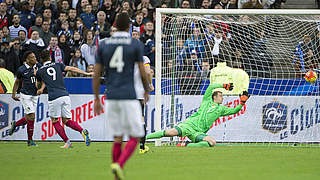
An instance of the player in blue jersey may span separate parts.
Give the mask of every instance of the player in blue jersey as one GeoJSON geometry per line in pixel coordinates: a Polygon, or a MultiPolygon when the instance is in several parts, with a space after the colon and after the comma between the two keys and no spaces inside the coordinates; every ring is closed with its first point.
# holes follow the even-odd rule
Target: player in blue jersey
{"type": "MultiPolygon", "coordinates": [[[[69,127],[81,133],[84,139],[87,146],[90,146],[90,141],[89,134],[88,130],[84,129],[76,122],[71,120],[72,116],[71,111],[71,101],[68,93],[65,86],[63,78],[63,71],[70,71],[86,75],[91,75],[94,73],[88,73],[79,69],[75,67],[70,66],[66,66],[61,63],[56,63],[52,62],[49,50],[45,50],[40,53],[40,58],[43,64],[43,66],[37,70],[35,69],[36,78],[44,83],[48,90],[48,95],[49,115],[51,118],[53,125],[55,129],[58,133],[60,137],[65,141],[65,145],[60,148],[71,148],[72,146],[70,141],[66,135],[64,129],[60,124],[58,118],[61,117],[64,124],[69,127]]],[[[38,90],[38,94],[42,93],[44,86],[38,90]]]]}
{"type": "Polygon", "coordinates": [[[28,146],[36,146],[32,138],[34,129],[35,112],[39,96],[37,94],[36,79],[34,75],[34,67],[42,67],[37,61],[35,54],[31,51],[26,51],[24,54],[25,64],[19,67],[17,73],[17,77],[14,84],[12,92],[12,98],[16,101],[21,101],[24,109],[25,117],[16,122],[14,121],[11,122],[11,127],[9,133],[11,136],[14,132],[17,126],[22,126],[27,124],[27,130],[28,140],[27,142],[28,146]],[[20,97],[16,96],[20,83],[22,86],[20,92],[20,97]]]}
{"type": "Polygon", "coordinates": [[[130,19],[127,13],[123,12],[117,15],[115,24],[118,31],[114,33],[112,37],[101,41],[96,56],[96,64],[94,73],[93,86],[95,97],[95,104],[94,109],[96,114],[102,113],[103,109],[99,98],[100,80],[101,73],[103,66],[106,72],[106,95],[105,108],[106,118],[108,121],[111,133],[114,137],[114,143],[112,151],[113,162],[111,166],[112,171],[115,175],[116,179],[122,180],[124,178],[123,169],[125,163],[133,153],[139,140],[144,134],[143,126],[141,120],[142,113],[140,105],[136,95],[137,93],[134,84],[134,67],[137,62],[139,68],[144,88],[144,92],[145,100],[148,101],[148,97],[149,83],[146,76],[143,63],[143,44],[137,40],[130,37],[129,30],[130,19]],[[130,139],[129,140],[123,149],[121,149],[122,143],[122,139],[124,135],[129,135],[130,139]]]}

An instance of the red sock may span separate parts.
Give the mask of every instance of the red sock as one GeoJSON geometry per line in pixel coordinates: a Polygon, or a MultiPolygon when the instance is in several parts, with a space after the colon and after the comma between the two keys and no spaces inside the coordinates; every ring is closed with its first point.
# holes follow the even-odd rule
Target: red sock
{"type": "Polygon", "coordinates": [[[117,162],[121,154],[121,149],[122,143],[116,142],[115,141],[113,145],[112,154],[113,162],[117,162]]]}
{"type": "Polygon", "coordinates": [[[118,162],[121,168],[123,168],[123,167],[127,160],[128,160],[135,150],[138,142],[138,139],[136,138],[130,138],[130,139],[125,146],[122,153],[121,154],[119,158],[118,162]]]}
{"type": "Polygon", "coordinates": [[[27,123],[27,128],[28,140],[32,140],[34,128],[34,121],[32,120],[28,120],[27,123]]]}
{"type": "Polygon", "coordinates": [[[64,142],[67,142],[68,141],[68,137],[66,136],[64,128],[63,128],[59,122],[60,121],[53,123],[53,125],[55,129],[58,133],[61,138],[62,138],[64,142]]]}
{"type": "Polygon", "coordinates": [[[66,123],[66,125],[74,130],[75,130],[81,133],[83,129],[84,128],[80,128],[82,127],[76,122],[71,120],[68,120],[66,123]]]}
{"type": "Polygon", "coordinates": [[[16,121],[16,127],[26,125],[27,123],[26,119],[24,118],[26,117],[22,117],[20,120],[16,121]]]}

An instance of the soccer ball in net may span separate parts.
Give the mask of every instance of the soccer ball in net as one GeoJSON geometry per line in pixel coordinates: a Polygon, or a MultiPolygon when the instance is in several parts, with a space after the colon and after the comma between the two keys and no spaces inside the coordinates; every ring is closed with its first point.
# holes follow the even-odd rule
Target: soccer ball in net
{"type": "Polygon", "coordinates": [[[305,80],[310,83],[314,83],[317,79],[317,74],[313,71],[312,70],[308,71],[305,75],[305,80]]]}

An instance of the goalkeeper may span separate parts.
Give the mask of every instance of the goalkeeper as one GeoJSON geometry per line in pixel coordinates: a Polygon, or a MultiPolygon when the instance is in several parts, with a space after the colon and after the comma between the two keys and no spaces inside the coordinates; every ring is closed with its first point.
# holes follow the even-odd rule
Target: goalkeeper
{"type": "Polygon", "coordinates": [[[206,133],[217,119],[222,116],[232,115],[238,113],[241,109],[250,96],[248,94],[245,90],[240,97],[240,105],[236,106],[235,108],[231,108],[220,105],[223,101],[222,91],[214,91],[214,89],[219,88],[223,88],[229,91],[233,90],[233,82],[228,84],[213,84],[209,85],[205,93],[199,109],[198,111],[189,117],[185,121],[181,123],[177,126],[173,128],[168,130],[164,130],[153,133],[146,136],[146,139],[152,139],[164,137],[171,137],[176,136],[183,137],[187,136],[192,142],[187,144],[187,147],[214,147],[216,143],[215,139],[207,135],[206,133]]]}

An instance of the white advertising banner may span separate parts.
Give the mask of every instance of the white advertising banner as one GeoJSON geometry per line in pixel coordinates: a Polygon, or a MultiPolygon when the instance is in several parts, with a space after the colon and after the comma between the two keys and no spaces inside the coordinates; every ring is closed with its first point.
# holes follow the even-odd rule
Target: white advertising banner
{"type": "MultiPolygon", "coordinates": [[[[106,121],[104,117],[104,113],[100,115],[94,115],[94,99],[93,95],[70,95],[72,107],[72,119],[77,122],[78,122],[80,126],[89,130],[90,135],[93,140],[100,141],[111,141],[112,137],[108,134],[107,125],[106,121]]],[[[14,101],[11,97],[11,95],[0,95],[0,112],[5,112],[3,116],[0,115],[0,130],[1,136],[0,140],[27,140],[26,126],[20,126],[12,136],[9,136],[10,123],[13,120],[17,121],[24,116],[23,108],[19,101],[14,101]]],[[[38,101],[38,106],[37,106],[34,130],[33,140],[62,140],[56,132],[48,115],[48,106],[47,95],[41,95],[38,101]]],[[[83,140],[80,133],[69,128],[70,127],[65,127],[66,133],[68,137],[72,140],[83,140]]],[[[106,96],[102,96],[101,99],[104,100],[106,96]]]]}
{"type": "MultiPolygon", "coordinates": [[[[312,142],[320,140],[320,119],[319,115],[320,107],[320,99],[313,96],[252,96],[238,114],[219,118],[212,126],[212,129],[208,131],[208,135],[212,136],[219,141],[238,142],[291,142],[295,141],[312,142]]],[[[201,102],[202,96],[184,96],[180,95],[174,97],[175,105],[170,107],[171,96],[163,96],[163,98],[161,122],[155,122],[155,115],[154,96],[151,96],[146,109],[147,129],[148,133],[155,131],[155,123],[160,123],[162,129],[166,129],[170,127],[172,118],[175,125],[183,121],[197,110],[201,102]]],[[[70,95],[72,104],[72,119],[77,122],[84,128],[88,129],[93,140],[100,141],[112,141],[113,139],[109,133],[107,122],[103,114],[99,115],[95,115],[93,110],[94,106],[93,95],[70,95]]],[[[23,115],[23,111],[21,103],[13,100],[10,95],[0,95],[0,140],[27,140],[26,127],[22,126],[17,129],[13,136],[9,136],[10,124],[12,120],[18,121],[23,115]]],[[[35,140],[62,140],[55,131],[51,121],[48,115],[48,110],[47,95],[41,95],[39,99],[36,114],[34,137],[35,140]]],[[[239,100],[238,96],[225,96],[223,104],[230,107],[234,107],[239,104],[239,100]]],[[[66,133],[71,140],[83,140],[80,133],[65,127],[66,133]]],[[[103,101],[105,96],[101,96],[103,101]]]]}
{"type": "MultiPolygon", "coordinates": [[[[234,115],[218,118],[207,133],[218,141],[231,142],[316,142],[320,141],[320,119],[319,115],[320,109],[320,98],[313,96],[252,96],[247,102],[240,112],[234,115]]],[[[171,118],[173,119],[175,125],[183,121],[197,110],[200,105],[203,96],[175,96],[175,107],[170,107],[171,96],[166,96],[161,99],[167,103],[162,103],[161,129],[166,129],[170,127],[171,118]],[[172,111],[176,112],[172,116],[172,111]]],[[[148,132],[154,132],[154,101],[150,101],[148,111],[148,132]]],[[[239,96],[225,96],[222,104],[233,108],[239,104],[239,96]]]]}

